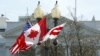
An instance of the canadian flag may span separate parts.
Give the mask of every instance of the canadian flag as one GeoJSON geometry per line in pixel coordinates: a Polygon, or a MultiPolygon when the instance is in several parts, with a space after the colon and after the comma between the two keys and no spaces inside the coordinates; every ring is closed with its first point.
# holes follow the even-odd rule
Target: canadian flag
{"type": "Polygon", "coordinates": [[[46,18],[45,17],[38,22],[38,23],[31,27],[30,28],[28,23],[27,25],[29,26],[26,28],[25,27],[26,31],[25,29],[23,33],[22,31],[22,33],[17,39],[15,43],[10,49],[11,53],[14,54],[15,54],[20,51],[29,49],[32,45],[37,45],[41,40],[42,42],[43,37],[45,36],[47,32],[46,25],[46,18]],[[30,29],[27,29],[28,27],[30,29]]]}
{"type": "Polygon", "coordinates": [[[28,42],[25,43],[29,44],[36,45],[40,43],[44,38],[44,36],[45,36],[47,32],[46,21],[46,17],[45,17],[42,19],[35,25],[26,31],[24,35],[25,35],[26,38],[24,39],[28,42]]]}
{"type": "Polygon", "coordinates": [[[48,39],[56,39],[56,38],[61,31],[65,25],[67,23],[63,23],[63,24],[57,26],[51,29],[45,36],[42,42],[46,41],[48,39]]]}

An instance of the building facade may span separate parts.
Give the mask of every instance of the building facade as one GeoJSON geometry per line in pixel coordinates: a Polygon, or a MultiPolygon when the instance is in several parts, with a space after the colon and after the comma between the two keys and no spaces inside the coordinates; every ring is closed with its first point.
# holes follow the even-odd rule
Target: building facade
{"type": "MultiPolygon", "coordinates": [[[[6,24],[6,27],[4,26],[5,28],[2,28],[3,23],[0,22],[0,26],[1,30],[4,29],[5,29],[5,31],[1,31],[0,34],[0,56],[12,56],[9,50],[9,49],[14,43],[17,37],[20,35],[23,30],[23,28],[25,24],[27,17],[28,16],[24,16],[20,17],[18,22],[10,22],[4,21],[4,25],[6,24]]],[[[90,41],[94,43],[91,44],[95,44],[96,47],[99,47],[100,46],[99,41],[100,43],[100,37],[99,39],[100,35],[100,21],[82,21],[78,22],[81,28],[80,33],[81,35],[82,33],[82,37],[80,41],[82,42],[80,43],[85,43],[86,41],[87,45],[89,44],[87,43],[88,41],[90,45],[90,41]]],[[[62,22],[67,22],[67,23],[63,30],[58,37],[59,43],[60,44],[63,46],[67,46],[66,45],[64,38],[60,38],[63,36],[65,37],[66,41],[69,41],[68,46],[69,45],[70,47],[71,44],[70,43],[74,41],[72,40],[75,40],[73,37],[70,41],[67,39],[69,33],[70,36],[71,33],[74,34],[73,28],[74,27],[70,25],[72,25],[74,21],[71,20],[67,18],[63,17],[62,16],[59,20],[58,18],[58,25],[64,23],[62,22]]],[[[53,20],[51,16],[52,15],[47,15],[47,26],[50,30],[53,26],[54,24],[53,21],[53,20]]],[[[99,56],[100,56],[100,50],[98,49],[96,49],[96,55],[99,56]]],[[[34,24],[37,22],[36,19],[32,19],[31,22],[34,24]]],[[[67,56],[66,52],[68,51],[65,49],[65,56],[67,56]]],[[[1,16],[0,20],[1,22],[3,18],[1,16]]],[[[69,48],[69,55],[71,51],[70,50],[69,48]]],[[[37,54],[37,50],[35,53],[37,54]]],[[[74,45],[76,43],[72,44],[74,45]]]]}

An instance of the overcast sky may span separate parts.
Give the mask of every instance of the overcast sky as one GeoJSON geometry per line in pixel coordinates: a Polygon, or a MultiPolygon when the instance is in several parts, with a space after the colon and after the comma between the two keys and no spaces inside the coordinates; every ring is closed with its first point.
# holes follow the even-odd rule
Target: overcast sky
{"type": "MultiPolygon", "coordinates": [[[[45,14],[50,13],[52,8],[53,8],[56,0],[5,0],[0,0],[0,14],[4,14],[6,17],[10,19],[10,21],[17,21],[18,20],[18,16],[25,16],[27,12],[27,8],[28,6],[29,14],[30,16],[34,11],[35,7],[36,9],[37,3],[39,1],[41,2],[41,6],[42,8],[45,12],[45,14]]],[[[91,20],[94,15],[96,19],[96,20],[100,20],[99,17],[100,19],[100,0],[77,0],[77,14],[78,20],[91,20]]],[[[71,10],[73,14],[74,12],[75,5],[74,4],[75,0],[58,0],[59,10],[60,8],[61,14],[61,15],[66,17],[71,18],[70,13],[71,10]]]]}

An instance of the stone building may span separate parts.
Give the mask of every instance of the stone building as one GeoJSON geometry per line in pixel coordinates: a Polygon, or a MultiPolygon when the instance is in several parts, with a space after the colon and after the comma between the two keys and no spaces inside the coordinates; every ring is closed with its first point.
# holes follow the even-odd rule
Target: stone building
{"type": "MultiPolygon", "coordinates": [[[[4,21],[5,24],[4,25],[6,24],[6,28],[1,28],[4,26],[0,26],[0,31],[1,29],[0,34],[0,56],[12,56],[9,50],[9,49],[14,43],[16,39],[21,33],[25,24],[26,21],[25,21],[27,18],[27,16],[21,16],[20,18],[19,16],[19,21],[17,22],[10,22],[4,21]],[[5,29],[3,32],[2,29],[5,29]]],[[[96,47],[97,47],[95,52],[97,56],[100,56],[100,52],[99,48],[100,44],[99,45],[100,40],[99,36],[100,38],[100,21],[95,21],[94,19],[91,21],[80,21],[76,23],[79,23],[80,27],[81,27],[80,34],[82,36],[80,40],[82,45],[83,43],[84,45],[84,43],[88,45],[92,45],[96,47]]],[[[71,44],[73,41],[75,45],[77,45],[76,43],[78,42],[76,40],[72,35],[69,37],[72,37],[72,39],[71,39],[69,38],[68,40],[68,37],[70,34],[75,34],[74,33],[73,28],[74,27],[70,25],[72,25],[74,21],[64,17],[60,17],[62,18],[58,19],[58,25],[64,23],[62,22],[67,22],[67,23],[63,30],[58,37],[59,44],[60,44],[65,47],[64,48],[66,48],[65,45],[66,47],[66,45],[65,38],[66,40],[68,42],[67,45],[70,46],[71,46],[71,44]],[[69,42],[69,39],[71,40],[69,42]],[[62,37],[66,37],[64,38],[62,37]],[[75,43],[74,41],[75,41],[76,41],[75,43]]],[[[45,17],[47,17],[47,25],[50,30],[53,26],[54,25],[53,20],[50,14],[49,14],[45,17]]],[[[37,22],[36,19],[33,19],[32,22],[34,24],[37,22]]],[[[70,48],[68,48],[69,52],[68,51],[69,55],[71,52],[70,48]]],[[[65,49],[65,55],[67,56],[66,52],[67,54],[67,49],[65,49]]],[[[37,51],[35,51],[35,54],[39,55],[37,54],[38,49],[34,49],[37,50],[37,51]]],[[[3,18],[4,17],[0,17],[0,22],[3,18]]]]}

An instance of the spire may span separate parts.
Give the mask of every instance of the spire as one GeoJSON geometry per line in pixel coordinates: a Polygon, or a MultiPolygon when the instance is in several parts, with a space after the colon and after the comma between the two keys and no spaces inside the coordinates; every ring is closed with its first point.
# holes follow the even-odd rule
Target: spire
{"type": "Polygon", "coordinates": [[[58,1],[56,1],[55,5],[51,12],[52,17],[55,18],[60,18],[61,14],[59,9],[58,6],[58,1]]]}
{"type": "Polygon", "coordinates": [[[42,18],[44,15],[44,13],[40,6],[40,1],[38,1],[37,7],[34,12],[34,17],[37,18],[42,18]]]}
{"type": "Polygon", "coordinates": [[[92,19],[92,21],[95,21],[95,16],[93,16],[92,19]]]}
{"type": "Polygon", "coordinates": [[[57,0],[55,5],[59,4],[58,3],[58,2],[57,0]]]}
{"type": "Polygon", "coordinates": [[[26,13],[26,17],[25,21],[30,21],[31,20],[29,14],[28,10],[29,11],[27,6],[26,13]]]}
{"type": "Polygon", "coordinates": [[[40,1],[38,1],[38,7],[40,5],[40,1]]]}

